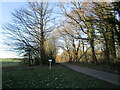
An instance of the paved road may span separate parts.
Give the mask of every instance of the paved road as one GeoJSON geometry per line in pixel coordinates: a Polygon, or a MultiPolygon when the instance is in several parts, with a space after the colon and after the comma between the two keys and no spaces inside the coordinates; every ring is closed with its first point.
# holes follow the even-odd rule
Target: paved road
{"type": "Polygon", "coordinates": [[[69,68],[78,72],[80,72],[88,75],[94,77],[108,82],[111,83],[118,85],[120,85],[120,76],[118,79],[118,75],[117,74],[107,73],[109,72],[100,71],[92,69],[82,67],[75,65],[64,63],[60,63],[60,64],[65,66],[69,68]],[[118,81],[119,80],[119,83],[118,81]]]}

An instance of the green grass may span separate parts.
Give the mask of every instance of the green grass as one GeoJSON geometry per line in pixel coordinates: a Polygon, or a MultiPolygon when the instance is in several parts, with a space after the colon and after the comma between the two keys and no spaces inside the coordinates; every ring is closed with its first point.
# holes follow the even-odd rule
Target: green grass
{"type": "Polygon", "coordinates": [[[9,59],[0,59],[0,62],[21,62],[21,60],[15,59],[11,59],[7,58],[9,59]]]}
{"type": "Polygon", "coordinates": [[[2,62],[2,67],[7,67],[16,66],[20,64],[21,63],[15,62],[2,62]]]}
{"type": "Polygon", "coordinates": [[[9,59],[0,59],[0,63],[3,63],[1,65],[3,66],[1,67],[6,67],[15,66],[20,64],[21,60],[9,59]]]}
{"type": "Polygon", "coordinates": [[[111,84],[101,80],[85,75],[78,72],[76,72],[63,66],[59,65],[54,65],[52,68],[52,70],[49,70],[48,66],[23,66],[5,67],[3,68],[2,79],[3,88],[116,88],[119,86],[111,84]]]}

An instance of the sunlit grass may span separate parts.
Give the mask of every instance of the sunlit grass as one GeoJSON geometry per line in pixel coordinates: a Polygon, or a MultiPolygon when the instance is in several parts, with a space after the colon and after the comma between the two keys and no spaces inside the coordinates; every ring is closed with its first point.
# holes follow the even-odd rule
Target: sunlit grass
{"type": "Polygon", "coordinates": [[[21,62],[21,60],[17,60],[11,59],[0,59],[0,62],[21,62]]]}
{"type": "Polygon", "coordinates": [[[2,63],[1,66],[4,67],[15,66],[20,64],[21,60],[15,59],[0,59],[0,63],[2,63]]]}

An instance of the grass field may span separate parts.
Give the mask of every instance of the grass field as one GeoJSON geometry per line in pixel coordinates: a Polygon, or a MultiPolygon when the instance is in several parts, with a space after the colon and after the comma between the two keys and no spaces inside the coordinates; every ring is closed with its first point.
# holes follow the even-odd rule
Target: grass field
{"type": "Polygon", "coordinates": [[[52,68],[52,70],[49,70],[48,66],[22,66],[22,67],[18,65],[16,66],[7,67],[3,67],[2,78],[2,87],[5,88],[118,88],[118,86],[111,84],[95,78],[79,73],[65,67],[58,64],[59,65],[54,65],[52,68]]]}
{"type": "Polygon", "coordinates": [[[16,59],[0,59],[0,62],[22,62],[20,60],[16,59]]]}
{"type": "Polygon", "coordinates": [[[15,66],[20,64],[21,60],[16,60],[18,59],[14,60],[16,59],[0,59],[0,64],[1,62],[2,67],[6,67],[15,66]]]}

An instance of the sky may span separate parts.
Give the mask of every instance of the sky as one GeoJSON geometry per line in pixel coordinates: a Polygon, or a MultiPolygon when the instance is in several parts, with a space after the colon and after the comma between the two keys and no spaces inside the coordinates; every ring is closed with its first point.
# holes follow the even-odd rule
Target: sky
{"type": "Polygon", "coordinates": [[[18,9],[24,6],[25,2],[0,2],[0,58],[16,58],[19,56],[15,53],[17,52],[9,51],[8,52],[9,47],[4,44],[4,40],[3,39],[4,37],[2,33],[3,30],[2,27],[5,23],[9,23],[10,22],[12,18],[10,17],[12,17],[11,12],[14,12],[14,10],[18,9]]]}
{"type": "Polygon", "coordinates": [[[11,12],[13,12],[17,9],[21,9],[20,8],[25,6],[26,3],[24,2],[5,2],[5,1],[9,1],[10,0],[5,0],[4,2],[1,2],[0,0],[0,58],[17,58],[18,57],[16,53],[16,52],[11,51],[7,51],[5,50],[10,48],[4,44],[4,40],[3,39],[4,37],[2,33],[3,30],[2,27],[5,23],[7,23],[11,22],[12,18],[11,19],[12,15],[11,12]]]}
{"type": "Polygon", "coordinates": [[[17,9],[19,9],[27,5],[24,5],[27,3],[24,2],[0,2],[0,58],[17,58],[20,56],[16,54],[18,53],[12,51],[8,51],[10,47],[9,47],[4,44],[5,40],[2,39],[6,37],[2,34],[3,29],[2,28],[3,24],[4,26],[6,23],[10,23],[12,20],[12,16],[11,12],[13,12],[17,9]]]}

